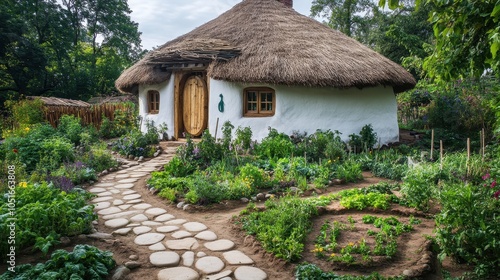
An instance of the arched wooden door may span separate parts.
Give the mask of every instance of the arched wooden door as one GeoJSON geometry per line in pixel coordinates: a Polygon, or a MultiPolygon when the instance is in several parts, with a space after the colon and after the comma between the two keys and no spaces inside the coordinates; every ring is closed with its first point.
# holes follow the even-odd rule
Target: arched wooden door
{"type": "Polygon", "coordinates": [[[195,76],[190,76],[186,81],[184,85],[183,96],[183,122],[185,131],[194,136],[200,136],[207,126],[208,120],[208,90],[205,81],[201,77],[195,76]]]}

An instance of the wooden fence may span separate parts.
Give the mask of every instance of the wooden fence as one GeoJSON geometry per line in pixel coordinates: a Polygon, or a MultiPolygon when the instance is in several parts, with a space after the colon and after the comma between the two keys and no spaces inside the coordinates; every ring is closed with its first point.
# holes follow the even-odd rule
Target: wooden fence
{"type": "Polygon", "coordinates": [[[57,127],[59,123],[59,119],[64,115],[72,115],[81,118],[83,125],[92,125],[99,129],[103,118],[104,117],[114,121],[115,111],[119,110],[127,113],[128,114],[134,114],[134,109],[132,105],[128,103],[104,103],[106,104],[94,105],[87,107],[65,106],[59,106],[45,105],[44,114],[45,112],[45,118],[53,127],[57,127]]]}

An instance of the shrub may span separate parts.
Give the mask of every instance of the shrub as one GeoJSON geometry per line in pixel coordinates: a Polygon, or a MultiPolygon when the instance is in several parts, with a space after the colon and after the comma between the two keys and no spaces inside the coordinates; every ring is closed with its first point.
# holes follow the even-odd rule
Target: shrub
{"type": "Polygon", "coordinates": [[[285,157],[289,157],[292,153],[294,149],[294,146],[290,139],[287,135],[282,133],[278,133],[276,129],[270,129],[269,135],[261,141],[261,143],[257,146],[256,151],[259,157],[264,158],[273,159],[277,159],[285,157]]]}
{"type": "Polygon", "coordinates": [[[84,130],[81,124],[81,120],[75,116],[69,115],[63,115],[59,120],[59,124],[57,128],[57,133],[62,137],[66,138],[74,144],[79,146],[81,139],[81,134],[84,130]]]}
{"type": "Polygon", "coordinates": [[[73,144],[65,138],[59,137],[57,136],[50,139],[43,140],[40,146],[40,160],[36,168],[43,170],[55,170],[59,168],[64,162],[70,162],[74,161],[75,157],[74,148],[73,144]]]}
{"type": "Polygon", "coordinates": [[[439,180],[444,173],[440,171],[438,165],[428,164],[424,164],[420,165],[417,165],[409,169],[406,175],[403,179],[403,183],[401,186],[401,192],[403,196],[403,200],[410,206],[425,211],[429,210],[431,199],[435,198],[436,192],[436,186],[439,180]]]}
{"type": "Polygon", "coordinates": [[[362,171],[361,168],[361,164],[358,163],[352,160],[347,160],[337,167],[337,168],[335,172],[335,177],[338,179],[344,180],[346,182],[356,182],[362,179],[363,179],[362,171]]]}
{"type": "Polygon", "coordinates": [[[329,130],[326,131],[318,130],[313,134],[308,136],[303,136],[302,140],[300,134],[296,133],[294,135],[294,141],[298,141],[294,152],[299,156],[303,156],[307,157],[308,162],[318,161],[323,158],[326,158],[332,160],[338,160],[344,158],[345,154],[345,146],[344,142],[340,138],[341,133],[337,131],[333,132],[329,130]]]}
{"type": "Polygon", "coordinates": [[[239,176],[244,180],[247,181],[250,186],[257,188],[262,188],[266,187],[266,183],[265,174],[264,170],[261,169],[251,164],[247,163],[246,165],[240,168],[240,172],[239,176]]]}
{"type": "Polygon", "coordinates": [[[196,177],[193,183],[192,189],[196,194],[198,198],[198,202],[201,204],[217,203],[229,197],[228,192],[228,186],[225,184],[219,184],[206,180],[202,177],[196,177]]]}
{"type": "Polygon", "coordinates": [[[245,128],[238,127],[236,131],[236,138],[234,141],[235,146],[239,146],[244,151],[249,151],[252,147],[252,132],[250,127],[243,127],[245,128]]]}
{"type": "Polygon", "coordinates": [[[367,152],[372,149],[377,142],[377,133],[374,132],[371,124],[366,124],[368,125],[363,126],[359,134],[360,135],[353,134],[349,135],[350,140],[349,141],[349,145],[355,152],[359,152],[362,151],[367,152]]]}
{"type": "Polygon", "coordinates": [[[57,170],[52,173],[52,175],[57,176],[64,176],[68,178],[73,184],[78,185],[87,182],[91,180],[96,180],[97,176],[96,172],[91,168],[87,166],[81,161],[77,161],[72,163],[66,163],[57,170]]]}
{"type": "Polygon", "coordinates": [[[191,174],[196,170],[196,166],[191,163],[190,161],[186,161],[182,160],[178,155],[173,158],[164,166],[165,173],[166,172],[169,174],[174,177],[185,177],[191,174]]]}
{"type": "Polygon", "coordinates": [[[490,277],[496,278],[500,277],[500,272],[497,270],[500,265],[500,260],[498,257],[500,254],[500,202],[497,197],[495,198],[491,196],[491,188],[489,185],[485,187],[461,183],[452,183],[443,185],[443,189],[439,194],[439,198],[442,208],[441,212],[436,217],[436,241],[442,250],[441,257],[448,255],[453,257],[457,261],[475,265],[475,270],[477,277],[482,279],[490,277]]]}
{"type": "Polygon", "coordinates": [[[88,152],[79,157],[88,167],[93,169],[96,172],[100,172],[108,169],[113,167],[117,167],[118,163],[114,157],[110,153],[106,148],[105,143],[98,143],[91,146],[88,152]]]}
{"type": "Polygon", "coordinates": [[[172,202],[175,202],[177,198],[177,191],[174,189],[173,189],[166,187],[167,188],[162,188],[158,195],[158,196],[166,199],[172,202]]]}

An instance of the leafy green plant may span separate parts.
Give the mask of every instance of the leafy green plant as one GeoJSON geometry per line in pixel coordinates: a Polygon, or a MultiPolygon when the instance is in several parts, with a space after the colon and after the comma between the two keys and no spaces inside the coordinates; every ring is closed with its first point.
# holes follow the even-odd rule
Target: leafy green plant
{"type": "Polygon", "coordinates": [[[342,275],[338,275],[332,272],[325,272],[320,268],[316,265],[307,263],[304,263],[297,266],[295,275],[296,279],[305,280],[403,280],[405,276],[387,277],[383,277],[377,273],[373,273],[370,275],[364,276],[342,275]]]}
{"type": "Polygon", "coordinates": [[[360,180],[363,178],[362,174],[361,165],[351,160],[347,160],[342,163],[342,164],[338,166],[334,174],[335,174],[335,178],[343,180],[347,182],[355,182],[360,180]]]}
{"type": "Polygon", "coordinates": [[[481,278],[492,277],[500,277],[498,269],[500,262],[498,256],[500,253],[500,245],[499,241],[500,231],[500,203],[498,199],[491,196],[490,187],[476,186],[471,184],[457,183],[443,184],[443,189],[439,194],[442,210],[436,217],[436,242],[439,244],[442,251],[440,257],[449,256],[460,262],[465,262],[474,265],[477,276],[481,278]]]}
{"type": "Polygon", "coordinates": [[[17,266],[15,272],[8,271],[0,276],[0,280],[31,279],[64,279],[79,280],[88,279],[103,280],[107,278],[111,271],[116,265],[111,252],[102,251],[95,247],[87,245],[76,245],[71,253],[64,250],[57,250],[53,252],[50,259],[45,263],[40,263],[34,266],[30,264],[26,264],[17,266]]]}
{"type": "Polygon", "coordinates": [[[57,132],[60,136],[65,138],[71,141],[74,145],[79,145],[81,140],[81,134],[84,130],[81,124],[81,120],[77,117],[70,115],[64,115],[59,119],[59,123],[57,127],[57,132]]]}
{"type": "Polygon", "coordinates": [[[294,150],[294,146],[292,142],[289,137],[285,133],[280,133],[275,129],[270,129],[268,136],[262,140],[260,144],[257,146],[256,151],[257,155],[262,158],[277,159],[290,156],[294,150]]]}
{"type": "Polygon", "coordinates": [[[287,196],[278,200],[270,200],[266,201],[266,211],[260,212],[253,212],[247,215],[241,217],[244,229],[250,234],[255,235],[261,243],[265,250],[274,254],[278,257],[288,261],[299,259],[303,250],[305,238],[310,230],[311,226],[310,218],[317,213],[316,207],[310,203],[299,198],[287,196]]]}
{"type": "MultiPolygon", "coordinates": [[[[90,232],[91,226],[91,222],[97,218],[93,211],[93,205],[87,205],[86,200],[90,198],[92,195],[83,191],[80,192],[76,190],[68,193],[45,183],[41,184],[34,184],[28,183],[24,186],[16,188],[16,198],[17,202],[16,207],[16,234],[16,243],[21,249],[35,244],[38,237],[44,238],[46,241],[39,241],[45,246],[50,240],[50,236],[72,236],[77,234],[90,232]]],[[[8,236],[7,220],[9,211],[8,206],[7,196],[2,196],[0,206],[0,232],[2,236],[8,236]]],[[[2,256],[6,256],[8,243],[4,242],[0,244],[0,251],[2,256]]]]}

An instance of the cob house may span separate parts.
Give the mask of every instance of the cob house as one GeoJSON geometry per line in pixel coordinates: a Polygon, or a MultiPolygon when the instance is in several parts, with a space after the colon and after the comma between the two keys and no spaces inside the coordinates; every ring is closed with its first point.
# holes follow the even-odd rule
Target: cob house
{"type": "Polygon", "coordinates": [[[145,57],[123,72],[116,82],[116,87],[122,92],[138,94],[140,115],[145,119],[154,121],[156,125],[166,123],[169,129],[167,133],[177,140],[187,133],[199,137],[206,128],[215,136],[217,128],[220,132],[222,122],[229,121],[236,127],[251,127],[254,139],[259,140],[267,136],[269,126],[290,135],[293,131],[313,133],[318,129],[340,131],[345,141],[351,133],[358,134],[363,126],[371,124],[382,144],[398,141],[399,135],[396,94],[414,87],[416,81],[405,69],[355,40],[295,11],[291,0],[244,0],[231,9],[212,20],[148,53],[145,57]]]}

